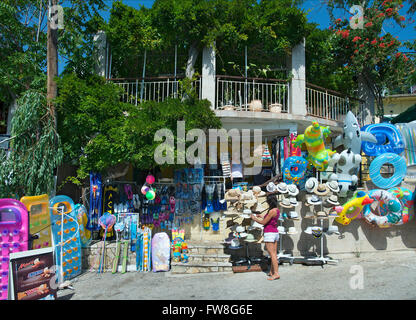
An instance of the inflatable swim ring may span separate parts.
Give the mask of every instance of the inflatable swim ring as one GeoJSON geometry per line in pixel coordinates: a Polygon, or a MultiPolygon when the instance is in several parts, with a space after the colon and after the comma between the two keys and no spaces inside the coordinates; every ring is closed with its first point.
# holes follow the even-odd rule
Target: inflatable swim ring
{"type": "Polygon", "coordinates": [[[285,183],[289,184],[293,184],[297,185],[300,189],[304,189],[305,180],[305,176],[306,170],[308,163],[306,159],[302,157],[297,156],[293,156],[286,159],[283,166],[283,179],[285,183]]]}
{"type": "Polygon", "coordinates": [[[393,153],[386,153],[376,157],[371,163],[369,169],[369,174],[372,181],[376,186],[380,188],[387,189],[394,187],[400,184],[403,180],[406,174],[406,163],[404,159],[398,155],[393,153]],[[388,178],[382,178],[380,171],[383,165],[388,164],[393,165],[394,169],[394,175],[388,178]]]}
{"type": "MultiPolygon", "coordinates": [[[[401,187],[395,187],[388,190],[387,191],[397,198],[401,202],[402,206],[402,210],[401,219],[395,225],[401,225],[406,223],[413,219],[414,214],[413,214],[412,210],[408,210],[414,205],[414,195],[409,189],[401,187]]],[[[388,215],[388,206],[381,200],[379,210],[381,215],[388,215]]]]}
{"type": "Polygon", "coordinates": [[[387,207],[388,211],[386,215],[377,215],[372,212],[370,204],[365,206],[363,212],[364,218],[367,222],[371,224],[376,225],[381,228],[387,228],[398,223],[402,218],[402,205],[400,201],[391,193],[385,190],[375,189],[369,191],[368,196],[372,199],[379,202],[379,209],[382,202],[387,207]]]}
{"type": "Polygon", "coordinates": [[[358,218],[358,217],[365,206],[371,204],[374,200],[369,197],[364,191],[357,191],[354,195],[344,206],[339,206],[335,208],[338,214],[338,215],[335,219],[335,221],[343,225],[348,225],[354,219],[358,218]]]}
{"type": "Polygon", "coordinates": [[[405,146],[403,140],[403,138],[400,132],[394,125],[387,123],[381,123],[377,124],[371,124],[365,126],[360,130],[366,132],[373,134],[377,139],[377,143],[373,143],[368,141],[362,141],[362,149],[365,154],[369,156],[378,156],[387,153],[401,154],[404,150],[405,146]]]}

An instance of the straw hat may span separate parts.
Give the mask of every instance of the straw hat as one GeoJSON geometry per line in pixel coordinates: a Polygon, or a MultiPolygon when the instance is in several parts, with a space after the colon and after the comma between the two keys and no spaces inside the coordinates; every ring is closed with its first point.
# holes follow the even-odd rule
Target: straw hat
{"type": "Polygon", "coordinates": [[[318,205],[322,204],[322,203],[321,199],[317,196],[315,195],[313,195],[307,199],[307,202],[311,205],[318,205]]]}
{"type": "Polygon", "coordinates": [[[292,184],[291,184],[287,186],[288,192],[289,195],[291,196],[295,196],[299,194],[299,190],[296,185],[292,184]]]}
{"type": "Polygon", "coordinates": [[[339,227],[335,225],[331,225],[331,227],[330,225],[326,231],[326,234],[330,235],[335,234],[340,235],[340,233],[338,228],[339,227]]]}
{"type": "Polygon", "coordinates": [[[277,187],[277,191],[283,194],[288,193],[288,188],[286,183],[282,182],[278,184],[277,187]]]}
{"type": "Polygon", "coordinates": [[[284,199],[279,203],[281,207],[286,208],[293,208],[293,206],[290,201],[290,200],[286,198],[284,199]]]}
{"type": "Polygon", "coordinates": [[[293,235],[298,233],[295,227],[289,227],[287,234],[293,235]]]}
{"type": "Polygon", "coordinates": [[[261,188],[258,186],[254,186],[252,190],[253,190],[253,194],[257,194],[261,192],[261,188]]]}
{"type": "Polygon", "coordinates": [[[312,212],[307,212],[304,217],[304,218],[308,219],[315,218],[315,214],[312,212]]]}
{"type": "Polygon", "coordinates": [[[286,234],[285,229],[286,228],[282,226],[278,226],[277,229],[278,229],[278,233],[281,234],[286,234]]]}
{"type": "Polygon", "coordinates": [[[296,198],[294,197],[290,197],[289,200],[291,205],[295,207],[298,206],[299,203],[298,202],[296,198]]]}
{"type": "Polygon", "coordinates": [[[317,188],[314,191],[315,194],[319,196],[324,196],[328,194],[329,192],[329,188],[324,184],[319,184],[317,188]]]}
{"type": "Polygon", "coordinates": [[[295,211],[290,211],[289,215],[291,219],[295,220],[299,220],[299,216],[297,212],[295,211]]]}
{"type": "Polygon", "coordinates": [[[267,186],[266,185],[266,190],[271,193],[274,192],[278,191],[277,190],[277,186],[273,183],[275,182],[269,182],[267,186]]]}
{"type": "Polygon", "coordinates": [[[310,178],[306,181],[305,186],[306,191],[310,193],[313,193],[316,188],[317,188],[319,183],[317,179],[313,177],[311,178],[310,178]]]}
{"type": "Polygon", "coordinates": [[[340,190],[339,186],[337,181],[328,181],[326,184],[330,191],[336,193],[338,193],[340,190]]]}
{"type": "Polygon", "coordinates": [[[235,230],[237,233],[241,233],[245,231],[245,227],[241,226],[237,226],[235,229],[235,230]]]}
{"type": "Polygon", "coordinates": [[[331,195],[327,200],[326,198],[326,202],[327,202],[332,205],[334,206],[338,206],[340,203],[338,201],[338,197],[335,195],[331,195]]]}
{"type": "Polygon", "coordinates": [[[257,242],[257,241],[254,236],[254,235],[249,233],[244,240],[244,241],[249,242],[257,242]]]}
{"type": "Polygon", "coordinates": [[[236,238],[235,238],[231,240],[230,248],[236,248],[240,247],[240,241],[236,238]]]}
{"type": "Polygon", "coordinates": [[[263,229],[264,227],[263,225],[253,220],[251,225],[251,229],[263,229]]]}
{"type": "Polygon", "coordinates": [[[328,218],[327,214],[323,211],[318,211],[317,214],[317,218],[320,219],[326,219],[328,218]]]}

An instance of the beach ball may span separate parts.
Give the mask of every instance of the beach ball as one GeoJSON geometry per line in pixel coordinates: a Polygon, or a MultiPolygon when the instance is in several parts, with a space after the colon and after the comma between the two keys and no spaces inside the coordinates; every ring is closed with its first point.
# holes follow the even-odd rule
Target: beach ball
{"type": "Polygon", "coordinates": [[[145,185],[143,185],[141,189],[141,193],[144,195],[146,195],[150,189],[149,186],[145,185]]]}
{"type": "Polygon", "coordinates": [[[152,175],[148,175],[146,178],[146,183],[150,184],[150,185],[154,183],[155,181],[155,177],[152,175]]]}
{"type": "Polygon", "coordinates": [[[149,200],[154,200],[156,196],[156,194],[154,190],[149,190],[146,194],[146,198],[149,200]]]}

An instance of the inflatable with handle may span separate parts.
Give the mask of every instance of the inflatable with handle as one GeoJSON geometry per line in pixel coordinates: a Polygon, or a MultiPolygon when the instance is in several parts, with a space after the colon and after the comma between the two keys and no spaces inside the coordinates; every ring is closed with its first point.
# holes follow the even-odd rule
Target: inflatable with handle
{"type": "Polygon", "coordinates": [[[360,131],[370,133],[376,137],[377,141],[376,143],[365,141],[362,142],[362,149],[365,154],[369,156],[374,156],[376,157],[388,153],[401,154],[404,150],[405,146],[404,143],[403,138],[400,132],[394,125],[387,123],[381,123],[377,124],[372,124],[364,126],[360,131]]]}
{"type": "Polygon", "coordinates": [[[304,133],[300,135],[292,142],[295,147],[300,147],[304,142],[306,146],[308,151],[308,155],[307,159],[309,163],[315,167],[319,171],[324,171],[327,169],[330,157],[336,152],[325,148],[324,140],[330,133],[329,127],[325,127],[321,128],[318,122],[314,121],[311,126],[307,127],[304,133]]]}
{"type": "Polygon", "coordinates": [[[354,219],[358,218],[364,207],[365,206],[371,204],[374,200],[369,197],[364,191],[357,191],[354,195],[349,201],[342,206],[335,207],[336,211],[337,211],[338,215],[335,219],[335,221],[343,225],[348,225],[354,219]]]}
{"type": "MultiPolygon", "coordinates": [[[[402,211],[400,220],[395,225],[401,225],[406,223],[413,219],[414,214],[412,209],[410,210],[414,204],[414,195],[409,189],[402,187],[395,187],[388,190],[387,191],[397,198],[401,203],[402,207],[402,211]]],[[[389,213],[389,209],[388,204],[383,201],[380,201],[379,210],[380,214],[384,216],[389,213]]]]}
{"type": "Polygon", "coordinates": [[[403,180],[406,174],[406,163],[404,159],[398,155],[393,153],[386,153],[376,157],[371,163],[369,169],[369,176],[372,181],[378,188],[387,189],[394,187],[400,184],[403,180]],[[381,168],[386,164],[391,164],[394,168],[394,174],[390,177],[386,178],[382,177],[381,172],[381,168]]]}

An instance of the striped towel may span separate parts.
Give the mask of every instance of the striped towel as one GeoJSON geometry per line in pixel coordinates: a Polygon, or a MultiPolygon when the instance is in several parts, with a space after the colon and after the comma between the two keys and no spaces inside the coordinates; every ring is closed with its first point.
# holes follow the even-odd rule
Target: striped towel
{"type": "Polygon", "coordinates": [[[405,145],[404,157],[406,161],[407,166],[411,166],[416,165],[416,123],[400,123],[402,124],[397,124],[395,125],[399,130],[402,134],[405,145]]]}
{"type": "Polygon", "coordinates": [[[230,163],[228,158],[228,154],[221,154],[221,159],[222,173],[224,177],[231,177],[231,170],[230,163]]]}
{"type": "Polygon", "coordinates": [[[264,147],[262,157],[262,161],[271,161],[272,159],[271,160],[271,155],[267,144],[265,144],[264,147]]]}

